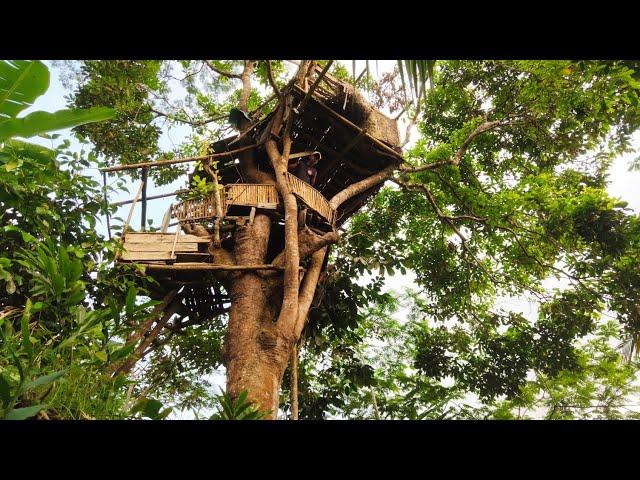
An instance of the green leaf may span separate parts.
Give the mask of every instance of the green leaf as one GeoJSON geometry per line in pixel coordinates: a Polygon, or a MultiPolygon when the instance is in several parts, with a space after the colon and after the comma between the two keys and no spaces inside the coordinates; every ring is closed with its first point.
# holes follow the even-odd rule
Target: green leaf
{"type": "Polygon", "coordinates": [[[10,61],[4,60],[0,62],[0,118],[14,118],[22,111],[32,105],[35,100],[46,92],[49,86],[50,76],[47,68],[41,61],[21,60],[10,61]]]}
{"type": "Polygon", "coordinates": [[[111,108],[101,107],[94,107],[87,109],[72,109],[60,110],[52,113],[48,112],[34,112],[22,118],[17,118],[0,120],[0,140],[15,136],[26,137],[30,137],[41,134],[45,132],[58,130],[110,119],[115,116],[115,110],[111,108]]]}
{"type": "Polygon", "coordinates": [[[96,351],[95,354],[96,357],[103,362],[106,362],[108,358],[107,355],[107,353],[103,351],[96,351]]]}
{"type": "Polygon", "coordinates": [[[114,351],[111,356],[111,362],[116,361],[121,359],[127,356],[132,352],[136,345],[135,343],[131,343],[131,344],[123,346],[123,347],[119,349],[114,351]]]}
{"type": "Polygon", "coordinates": [[[30,390],[51,383],[65,374],[67,370],[61,370],[48,375],[42,376],[30,382],[25,386],[24,390],[30,390]]]}
{"type": "Polygon", "coordinates": [[[127,316],[132,316],[135,311],[135,301],[137,293],[137,289],[132,284],[127,291],[125,302],[125,309],[127,316]]]}
{"type": "Polygon", "coordinates": [[[13,158],[8,162],[4,165],[6,172],[10,172],[18,168],[22,163],[19,159],[13,158]]]}
{"type": "Polygon", "coordinates": [[[27,299],[22,317],[21,318],[21,330],[23,339],[23,345],[28,354],[29,358],[33,358],[33,347],[30,340],[29,324],[30,316],[30,312],[32,304],[30,299],[27,299]]]}
{"type": "Polygon", "coordinates": [[[46,407],[43,405],[36,405],[36,406],[14,409],[8,412],[5,417],[5,420],[23,420],[34,416],[40,411],[46,407]]]}

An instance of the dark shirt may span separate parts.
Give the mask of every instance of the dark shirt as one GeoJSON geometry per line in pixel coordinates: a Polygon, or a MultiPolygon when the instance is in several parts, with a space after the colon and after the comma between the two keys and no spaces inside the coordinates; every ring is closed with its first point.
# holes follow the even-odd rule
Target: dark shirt
{"type": "Polygon", "coordinates": [[[308,166],[305,160],[301,159],[296,166],[292,169],[292,174],[303,181],[311,185],[313,185],[312,179],[315,180],[316,170],[313,166],[308,166]]]}

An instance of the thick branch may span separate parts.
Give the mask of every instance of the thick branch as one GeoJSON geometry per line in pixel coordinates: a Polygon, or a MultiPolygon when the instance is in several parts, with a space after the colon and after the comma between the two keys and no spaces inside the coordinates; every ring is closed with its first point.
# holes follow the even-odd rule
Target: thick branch
{"type": "MultiPolygon", "coordinates": [[[[312,230],[305,226],[302,230],[298,232],[298,248],[300,261],[303,261],[308,258],[318,250],[331,244],[337,243],[338,239],[338,233],[334,231],[321,235],[316,234],[312,230]]],[[[284,265],[284,252],[282,252],[272,261],[272,265],[279,266],[284,265]]]]}
{"type": "MultiPolygon", "coordinates": [[[[241,78],[243,85],[241,95],[239,101],[239,109],[244,111],[248,111],[248,100],[250,95],[251,87],[251,75],[253,71],[254,65],[253,61],[246,59],[244,68],[240,78],[241,78]]],[[[249,122],[245,120],[242,120],[240,126],[243,131],[249,122]]]]}
{"type": "MultiPolygon", "coordinates": [[[[297,200],[293,194],[285,177],[287,170],[289,148],[286,141],[284,154],[279,153],[275,140],[269,139],[266,143],[266,149],[275,172],[276,187],[283,200],[285,219],[284,279],[283,286],[284,290],[282,306],[277,321],[283,333],[292,332],[297,318],[298,306],[299,271],[300,260],[298,242],[297,200]]],[[[289,143],[291,140],[286,138],[289,143]]]]}
{"type": "Polygon", "coordinates": [[[204,61],[209,68],[216,73],[220,75],[224,76],[228,78],[236,78],[240,79],[242,78],[242,74],[238,74],[224,71],[216,67],[208,60],[204,60],[204,61]]]}
{"type": "Polygon", "coordinates": [[[390,178],[394,171],[398,169],[397,165],[393,164],[373,175],[363,180],[352,184],[331,198],[330,202],[329,202],[332,208],[336,209],[343,203],[349,199],[390,178]]]}
{"type": "Polygon", "coordinates": [[[294,330],[294,338],[299,338],[305,325],[310,307],[313,300],[318,281],[322,268],[325,256],[328,248],[324,247],[313,253],[309,267],[303,279],[299,295],[299,300],[298,315],[294,330]]]}

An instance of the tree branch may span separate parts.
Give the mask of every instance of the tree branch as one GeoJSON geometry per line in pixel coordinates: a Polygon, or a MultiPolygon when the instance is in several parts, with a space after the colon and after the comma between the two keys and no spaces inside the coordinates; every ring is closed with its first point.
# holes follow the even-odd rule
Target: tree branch
{"type": "Polygon", "coordinates": [[[294,338],[299,338],[306,323],[309,310],[314,296],[324,260],[327,250],[326,246],[312,253],[311,261],[308,269],[304,276],[300,290],[299,297],[298,315],[294,329],[294,338]]]}
{"type": "Polygon", "coordinates": [[[275,79],[274,79],[270,60],[266,60],[266,68],[269,82],[276,95],[281,99],[282,99],[282,94],[276,83],[275,79]]]}
{"type": "Polygon", "coordinates": [[[401,171],[408,173],[415,173],[438,168],[448,165],[459,165],[469,146],[477,136],[498,126],[503,124],[504,120],[498,120],[494,121],[485,121],[474,130],[465,140],[456,153],[453,159],[445,160],[417,167],[410,167],[405,165],[401,166],[401,171]]]}
{"type": "Polygon", "coordinates": [[[208,60],[204,60],[205,63],[211,70],[220,75],[229,78],[233,78],[242,79],[242,74],[238,74],[224,71],[216,67],[208,60]]]}
{"type": "Polygon", "coordinates": [[[191,125],[195,127],[202,126],[209,123],[227,118],[227,114],[222,114],[203,121],[194,121],[181,118],[177,117],[177,116],[159,111],[153,108],[150,108],[150,111],[158,115],[169,119],[175,121],[191,125]]]}
{"type": "Polygon", "coordinates": [[[392,164],[375,174],[360,181],[350,185],[332,197],[329,203],[333,209],[337,209],[344,202],[358,194],[363,192],[376,185],[392,177],[393,172],[399,168],[396,164],[392,164]]]}

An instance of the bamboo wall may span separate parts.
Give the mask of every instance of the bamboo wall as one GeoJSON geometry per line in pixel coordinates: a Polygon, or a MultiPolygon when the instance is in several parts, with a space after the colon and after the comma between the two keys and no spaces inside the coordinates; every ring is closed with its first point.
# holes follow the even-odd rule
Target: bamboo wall
{"type": "Polygon", "coordinates": [[[261,208],[276,209],[279,203],[277,191],[274,185],[268,184],[229,184],[224,187],[227,205],[236,205],[251,206],[261,208]]]}

